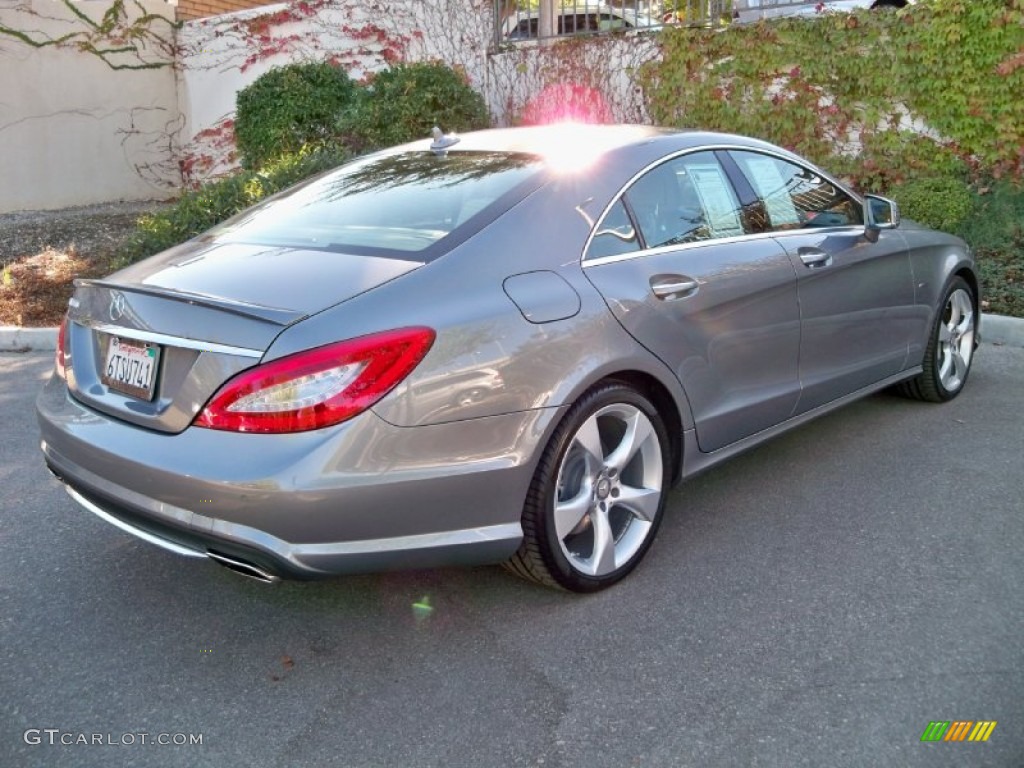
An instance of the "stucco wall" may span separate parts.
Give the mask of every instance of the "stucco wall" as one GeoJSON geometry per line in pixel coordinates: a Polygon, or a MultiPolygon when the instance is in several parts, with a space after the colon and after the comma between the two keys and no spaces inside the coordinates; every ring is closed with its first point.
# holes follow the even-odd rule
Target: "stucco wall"
{"type": "MultiPolygon", "coordinates": [[[[63,0],[0,0],[0,27],[23,31],[39,48],[8,34],[0,34],[0,212],[56,208],[117,200],[159,199],[173,195],[180,180],[176,143],[181,121],[177,105],[171,24],[158,18],[146,23],[148,31],[133,39],[125,34],[143,13],[132,0],[110,32],[98,29],[111,0],[84,0],[73,5],[96,26],[76,16],[63,0]],[[97,52],[115,48],[128,49],[102,55],[81,49],[89,45],[97,52]],[[46,44],[66,35],[73,35],[61,45],[46,44]]],[[[171,9],[163,0],[139,0],[146,12],[167,16],[171,9]]]]}
{"type": "MultiPolygon", "coordinates": [[[[272,68],[294,62],[331,60],[344,67],[355,80],[387,66],[389,62],[408,58],[416,27],[412,11],[417,2],[389,2],[386,15],[380,13],[379,3],[367,3],[356,0],[313,0],[284,3],[184,23],[178,34],[179,88],[179,109],[185,117],[181,157],[185,184],[194,184],[234,169],[233,119],[237,92],[272,68]]],[[[473,0],[452,0],[463,5],[473,0]]]]}

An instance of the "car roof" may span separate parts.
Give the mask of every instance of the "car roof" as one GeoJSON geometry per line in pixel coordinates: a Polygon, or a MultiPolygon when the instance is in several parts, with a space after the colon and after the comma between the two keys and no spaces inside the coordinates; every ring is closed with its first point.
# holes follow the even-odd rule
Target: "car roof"
{"type": "MultiPolygon", "coordinates": [[[[564,122],[547,125],[494,129],[457,134],[458,141],[447,150],[451,152],[475,151],[482,152],[506,152],[532,154],[558,163],[561,153],[579,154],[584,152],[591,161],[608,154],[658,145],[664,153],[706,146],[721,146],[759,148],[777,152],[784,150],[761,140],[731,134],[694,130],[629,124],[605,125],[564,122]]],[[[397,147],[393,151],[419,151],[430,150],[432,141],[428,139],[397,147]]]]}

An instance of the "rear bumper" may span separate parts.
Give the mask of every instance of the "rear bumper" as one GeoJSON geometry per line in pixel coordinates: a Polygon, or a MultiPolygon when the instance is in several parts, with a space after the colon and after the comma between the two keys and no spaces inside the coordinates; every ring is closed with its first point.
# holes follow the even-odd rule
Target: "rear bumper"
{"type": "Polygon", "coordinates": [[[243,526],[233,525],[226,531],[222,522],[177,508],[166,508],[161,516],[146,514],[114,498],[101,495],[77,481],[69,481],[56,470],[49,447],[43,444],[49,467],[62,483],[73,500],[105,521],[145,541],[175,554],[249,566],[250,575],[263,574],[265,582],[283,578],[306,579],[322,576],[401,569],[494,563],[504,561],[516,551],[522,536],[520,524],[514,523],[430,534],[342,543],[295,545],[243,526]],[[220,530],[217,534],[198,531],[191,526],[220,530]]]}
{"type": "Polygon", "coordinates": [[[99,414],[69,397],[62,381],[54,378],[45,386],[37,402],[45,462],[80,505],[134,535],[182,555],[227,557],[243,561],[274,577],[303,578],[393,569],[493,563],[511,557],[521,542],[520,509],[533,473],[536,453],[561,409],[547,409],[436,426],[396,428],[368,412],[336,428],[289,436],[243,435],[196,428],[172,436],[143,430],[99,414]]]}

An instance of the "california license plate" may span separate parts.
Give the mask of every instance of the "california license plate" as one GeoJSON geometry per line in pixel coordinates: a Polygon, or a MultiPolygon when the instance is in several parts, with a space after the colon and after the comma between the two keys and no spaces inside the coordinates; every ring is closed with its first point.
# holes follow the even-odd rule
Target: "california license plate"
{"type": "Polygon", "coordinates": [[[160,347],[155,344],[110,336],[101,380],[111,389],[148,401],[153,400],[156,376],[160,355],[160,347]]]}

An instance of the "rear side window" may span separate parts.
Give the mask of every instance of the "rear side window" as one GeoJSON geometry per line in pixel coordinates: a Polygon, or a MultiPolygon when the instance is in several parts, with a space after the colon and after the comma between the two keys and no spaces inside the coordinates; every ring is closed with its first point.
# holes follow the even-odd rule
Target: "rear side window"
{"type": "Polygon", "coordinates": [[[618,200],[608,212],[596,230],[587,251],[585,259],[593,259],[609,256],[615,256],[640,250],[639,240],[635,229],[624,206],[622,200],[618,200]]]}
{"type": "Polygon", "coordinates": [[[756,193],[764,202],[772,231],[781,231],[806,228],[857,225],[863,224],[862,208],[858,202],[843,190],[809,169],[781,159],[753,152],[731,151],[731,155],[756,193]]]}
{"type": "Polygon", "coordinates": [[[425,151],[370,157],[356,161],[236,217],[207,235],[218,241],[384,255],[391,253],[424,255],[451,235],[474,231],[488,219],[486,212],[499,213],[535,188],[541,176],[542,162],[533,155],[485,152],[451,152],[444,156],[425,151]]]}

